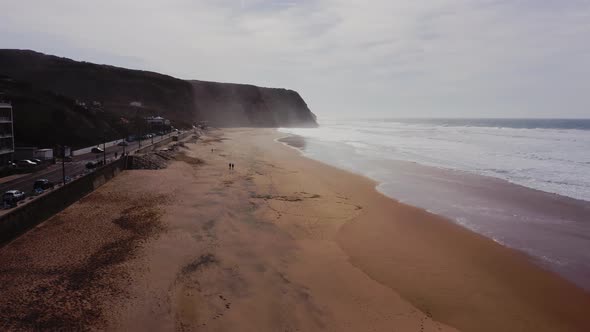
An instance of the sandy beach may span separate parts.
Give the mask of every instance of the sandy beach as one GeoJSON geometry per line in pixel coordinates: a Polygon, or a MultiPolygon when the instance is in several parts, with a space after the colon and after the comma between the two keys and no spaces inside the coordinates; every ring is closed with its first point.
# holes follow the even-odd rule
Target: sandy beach
{"type": "Polygon", "coordinates": [[[530,262],[529,258],[428,212],[396,202],[377,192],[373,181],[300,156],[297,150],[275,140],[285,136],[272,129],[217,129],[196,141],[187,142],[180,155],[165,170],[127,170],[98,190],[0,250],[0,330],[18,330],[241,331],[588,331],[590,327],[590,294],[530,262]],[[235,164],[235,170],[227,169],[230,162],[235,164]]]}

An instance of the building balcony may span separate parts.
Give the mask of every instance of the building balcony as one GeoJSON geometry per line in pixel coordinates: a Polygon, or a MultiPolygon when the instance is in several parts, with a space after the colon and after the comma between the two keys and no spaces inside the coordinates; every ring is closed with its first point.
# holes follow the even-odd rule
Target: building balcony
{"type": "Polygon", "coordinates": [[[10,147],[0,147],[0,154],[13,153],[14,151],[14,149],[10,147]]]}
{"type": "Polygon", "coordinates": [[[12,118],[8,117],[0,117],[0,123],[10,123],[12,122],[12,118]]]}

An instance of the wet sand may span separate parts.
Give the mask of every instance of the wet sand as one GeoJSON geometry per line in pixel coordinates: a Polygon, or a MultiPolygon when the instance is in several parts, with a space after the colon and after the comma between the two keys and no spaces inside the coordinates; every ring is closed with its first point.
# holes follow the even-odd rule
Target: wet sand
{"type": "Polygon", "coordinates": [[[301,149],[306,156],[369,177],[377,182],[377,190],[389,197],[445,217],[460,225],[510,248],[516,249],[530,256],[537,264],[556,273],[588,291],[590,291],[590,203],[521,186],[504,180],[463,171],[432,167],[406,161],[388,160],[385,155],[370,157],[345,144],[300,137],[287,137],[285,142],[301,149]]]}
{"type": "Polygon", "coordinates": [[[281,136],[273,130],[256,129],[219,130],[189,147],[165,170],[126,171],[87,197],[0,250],[0,326],[1,330],[66,329],[221,331],[455,331],[585,331],[590,325],[590,295],[532,264],[524,256],[421,210],[400,204],[376,192],[372,181],[299,156],[295,150],[273,140],[281,136]],[[232,172],[227,168],[230,161],[237,165],[232,172]]]}

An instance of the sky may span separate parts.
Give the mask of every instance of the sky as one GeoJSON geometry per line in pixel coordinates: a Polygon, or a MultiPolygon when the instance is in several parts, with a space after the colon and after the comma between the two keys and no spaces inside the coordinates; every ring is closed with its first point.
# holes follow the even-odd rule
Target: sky
{"type": "Polygon", "coordinates": [[[319,118],[362,117],[499,117],[589,118],[590,112],[590,0],[424,0],[420,1],[382,0],[125,0],[82,1],[76,0],[0,0],[0,48],[29,49],[80,60],[159,72],[181,78],[252,84],[269,87],[282,87],[298,91],[319,118]]]}

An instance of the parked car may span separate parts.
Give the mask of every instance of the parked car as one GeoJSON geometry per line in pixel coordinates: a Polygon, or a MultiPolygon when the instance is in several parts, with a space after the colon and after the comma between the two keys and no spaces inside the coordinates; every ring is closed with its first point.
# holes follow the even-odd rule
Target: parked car
{"type": "Polygon", "coordinates": [[[27,195],[23,192],[18,190],[7,190],[3,195],[2,200],[4,204],[12,207],[16,206],[19,201],[23,200],[26,196],[27,195]]]}
{"type": "Polygon", "coordinates": [[[37,164],[36,163],[31,161],[32,160],[21,160],[17,161],[17,166],[23,168],[29,168],[37,166],[37,164]]]}
{"type": "Polygon", "coordinates": [[[39,165],[40,164],[42,163],[42,160],[35,158],[33,159],[29,159],[33,162],[34,162],[39,165]]]}
{"type": "Polygon", "coordinates": [[[33,190],[40,190],[38,189],[44,190],[52,188],[54,185],[55,184],[47,179],[39,179],[34,182],[33,190]]]}
{"type": "Polygon", "coordinates": [[[88,169],[93,169],[97,167],[98,167],[98,162],[94,161],[88,161],[90,162],[86,163],[85,167],[88,169]]]}
{"type": "Polygon", "coordinates": [[[118,146],[127,146],[129,145],[126,141],[122,141],[118,143],[118,146]]]}
{"type": "Polygon", "coordinates": [[[105,151],[99,147],[93,147],[91,150],[92,153],[102,153],[105,151]]]}

